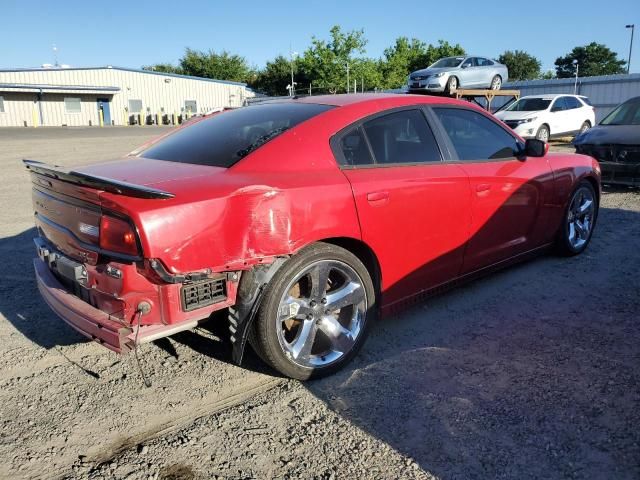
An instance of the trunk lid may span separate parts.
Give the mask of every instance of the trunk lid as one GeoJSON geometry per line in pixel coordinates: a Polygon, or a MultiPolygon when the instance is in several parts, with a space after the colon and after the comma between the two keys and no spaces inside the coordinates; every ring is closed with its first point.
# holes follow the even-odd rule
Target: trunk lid
{"type": "MultiPolygon", "coordinates": [[[[23,161],[31,174],[32,188],[32,199],[36,226],[40,236],[44,238],[63,254],[75,260],[93,265],[97,265],[101,250],[100,246],[101,220],[106,213],[119,216],[104,206],[113,206],[113,199],[120,196],[133,197],[155,201],[174,197],[173,193],[153,187],[153,185],[166,184],[207,174],[218,169],[210,167],[137,158],[129,158],[72,170],[29,160],[23,161]],[[108,202],[101,197],[104,192],[112,193],[108,202]]],[[[126,260],[137,259],[131,255],[117,254],[113,256],[126,260]]],[[[123,219],[131,224],[131,219],[123,219]]]]}

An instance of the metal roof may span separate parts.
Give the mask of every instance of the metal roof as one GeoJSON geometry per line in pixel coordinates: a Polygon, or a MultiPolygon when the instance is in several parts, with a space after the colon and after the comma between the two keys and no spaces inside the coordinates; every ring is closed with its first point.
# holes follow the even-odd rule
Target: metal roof
{"type": "Polygon", "coordinates": [[[183,75],[172,73],[168,73],[149,70],[137,69],[122,67],[112,66],[93,67],[74,67],[64,68],[58,67],[44,68],[40,67],[36,68],[26,68],[0,69],[0,73],[8,72],[36,72],[40,71],[44,72],[57,71],[65,71],[98,70],[116,70],[147,74],[157,75],[180,78],[228,84],[242,86],[246,86],[246,83],[223,80],[212,79],[187,75],[183,75]]]}
{"type": "Polygon", "coordinates": [[[100,93],[113,94],[121,90],[119,87],[109,86],[91,86],[69,85],[55,85],[12,83],[0,83],[0,91],[23,92],[33,92],[38,93],[44,91],[51,93],[100,93]]]}

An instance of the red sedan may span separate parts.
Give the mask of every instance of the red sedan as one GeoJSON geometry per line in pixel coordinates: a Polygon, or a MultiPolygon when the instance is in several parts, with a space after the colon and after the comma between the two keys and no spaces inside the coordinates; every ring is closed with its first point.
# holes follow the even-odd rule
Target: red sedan
{"type": "Polygon", "coordinates": [[[501,122],[469,103],[438,97],[364,94],[274,101],[218,114],[181,129],[127,158],[72,170],[25,160],[32,175],[38,258],[34,260],[39,288],[49,306],[75,329],[115,351],[125,352],[139,344],[194,327],[217,310],[227,309],[235,362],[240,362],[247,338],[261,358],[285,375],[303,380],[336,371],[357,354],[375,318],[447,287],[526,258],[553,245],[568,256],[582,252],[589,243],[598,212],[601,169],[592,157],[548,152],[545,144],[536,140],[523,141],[501,122]]]}

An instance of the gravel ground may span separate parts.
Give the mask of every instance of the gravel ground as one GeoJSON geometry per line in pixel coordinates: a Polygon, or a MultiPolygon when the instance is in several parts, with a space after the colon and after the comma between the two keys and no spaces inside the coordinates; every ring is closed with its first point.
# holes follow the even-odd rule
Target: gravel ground
{"type": "Polygon", "coordinates": [[[391,478],[450,479],[539,478],[640,479],[640,297],[640,193],[631,191],[608,191],[603,196],[600,216],[591,246],[583,255],[568,259],[545,256],[460,288],[379,323],[355,362],[336,376],[306,384],[279,378],[250,354],[244,369],[232,364],[222,322],[141,347],[142,361],[154,384],[145,389],[132,356],[120,357],[84,339],[56,318],[39,299],[30,264],[33,256],[30,184],[19,160],[22,156],[71,166],[120,156],[163,130],[151,128],[86,129],[0,129],[0,162],[4,180],[0,188],[0,251],[4,272],[0,278],[0,478],[128,478],[132,479],[251,478],[391,478]]]}

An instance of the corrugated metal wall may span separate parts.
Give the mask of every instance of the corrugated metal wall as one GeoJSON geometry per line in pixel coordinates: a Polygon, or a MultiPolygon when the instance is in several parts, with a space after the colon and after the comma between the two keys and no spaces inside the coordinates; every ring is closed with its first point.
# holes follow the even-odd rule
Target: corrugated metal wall
{"type": "MultiPolygon", "coordinates": [[[[640,74],[632,74],[628,75],[614,75],[579,78],[577,85],[577,94],[587,96],[596,109],[596,120],[599,121],[611,111],[614,107],[632,97],[640,96],[640,74]]],[[[575,79],[552,79],[550,80],[539,80],[512,82],[506,83],[502,88],[507,89],[517,89],[521,91],[521,95],[554,94],[574,94],[575,79]]]]}
{"type": "Polygon", "coordinates": [[[182,113],[187,100],[196,100],[199,113],[219,107],[241,107],[248,96],[252,96],[252,92],[241,84],[202,80],[193,78],[142,72],[115,68],[100,68],[98,69],[46,69],[15,71],[0,71],[0,84],[61,85],[70,86],[117,87],[121,90],[111,94],[87,92],[83,93],[53,93],[43,90],[42,100],[38,106],[36,93],[17,92],[6,89],[0,93],[4,100],[4,113],[0,113],[0,126],[15,126],[32,125],[35,111],[38,123],[41,107],[44,126],[72,126],[100,124],[97,102],[97,98],[108,98],[110,102],[110,113],[113,124],[122,125],[128,121],[129,112],[125,110],[129,105],[129,100],[142,100],[142,111],[154,115],[163,112],[169,115],[182,113]],[[81,97],[82,107],[80,113],[69,113],[65,111],[64,97],[81,97]]]}

